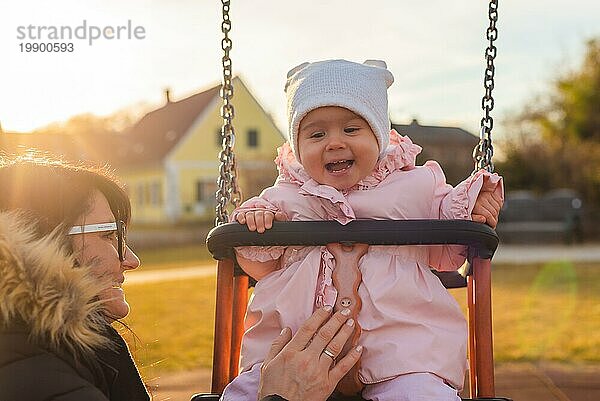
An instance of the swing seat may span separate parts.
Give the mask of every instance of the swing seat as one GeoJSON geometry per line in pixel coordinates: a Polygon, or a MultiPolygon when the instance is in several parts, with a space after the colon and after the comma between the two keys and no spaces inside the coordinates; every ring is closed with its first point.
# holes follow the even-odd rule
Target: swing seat
{"type": "MultiPolygon", "coordinates": [[[[196,394],[192,396],[190,401],[217,401],[221,398],[219,394],[196,394]]],[[[462,401],[513,401],[508,398],[501,398],[495,397],[497,398],[461,398],[462,401]]],[[[327,401],[367,401],[363,399],[358,397],[354,397],[350,398],[351,397],[342,398],[330,397],[327,401]]]]}
{"type": "MultiPolygon", "coordinates": [[[[507,398],[495,398],[493,364],[491,307],[491,259],[498,245],[498,236],[489,226],[465,220],[357,220],[344,225],[331,221],[273,222],[273,228],[261,234],[249,231],[246,226],[235,223],[223,224],[212,229],[206,239],[209,250],[218,263],[216,318],[212,386],[212,394],[196,394],[191,401],[218,400],[225,386],[237,375],[243,328],[243,321],[248,299],[249,279],[235,261],[234,247],[241,246],[319,246],[331,243],[381,245],[434,245],[457,244],[466,246],[469,268],[463,275],[458,272],[435,272],[446,288],[456,288],[467,287],[469,333],[470,393],[473,398],[463,398],[464,401],[511,401],[507,398]]],[[[340,397],[334,394],[329,401],[363,400],[359,397],[340,397]]]]}

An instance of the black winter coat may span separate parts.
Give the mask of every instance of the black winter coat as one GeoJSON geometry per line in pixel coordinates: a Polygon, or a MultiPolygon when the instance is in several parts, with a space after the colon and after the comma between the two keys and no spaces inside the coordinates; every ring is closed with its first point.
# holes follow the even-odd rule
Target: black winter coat
{"type": "Polygon", "coordinates": [[[129,352],[126,344],[113,328],[109,328],[107,334],[114,345],[109,349],[103,349],[97,352],[96,358],[77,358],[66,352],[57,354],[32,343],[28,338],[28,328],[21,326],[0,331],[0,401],[84,401],[146,401],[150,399],[129,352]]]}
{"type": "Polygon", "coordinates": [[[101,305],[96,301],[103,285],[86,266],[74,268],[74,260],[60,247],[59,242],[50,238],[36,239],[29,229],[30,225],[20,217],[10,213],[0,212],[0,401],[146,401],[150,399],[124,340],[105,320],[101,305]]]}

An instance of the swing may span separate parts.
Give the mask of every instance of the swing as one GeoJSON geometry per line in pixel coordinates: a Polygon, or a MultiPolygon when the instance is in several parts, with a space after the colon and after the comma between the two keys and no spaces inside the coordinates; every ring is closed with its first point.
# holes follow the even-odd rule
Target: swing
{"type": "MultiPolygon", "coordinates": [[[[356,220],[344,225],[331,221],[274,222],[273,227],[261,234],[249,231],[245,225],[228,222],[227,204],[238,206],[242,199],[237,183],[235,155],[233,151],[234,133],[233,121],[234,111],[231,101],[233,94],[231,61],[229,54],[233,43],[228,36],[231,26],[229,16],[230,0],[222,0],[223,8],[222,33],[223,64],[222,109],[223,126],[221,131],[223,150],[219,153],[220,169],[218,184],[215,226],[207,236],[207,246],[214,258],[218,260],[213,365],[211,394],[196,394],[191,401],[217,400],[227,384],[238,375],[238,367],[243,331],[243,322],[248,300],[249,277],[243,272],[235,260],[234,246],[328,246],[336,258],[353,258],[356,264],[361,255],[360,244],[375,245],[429,245],[452,244],[466,245],[468,252],[468,268],[466,272],[434,272],[446,288],[467,288],[469,335],[469,388],[471,397],[464,400],[510,400],[506,398],[495,398],[493,356],[491,307],[491,260],[498,244],[498,237],[493,229],[484,224],[463,220],[356,220]]],[[[489,44],[485,52],[486,64],[484,79],[485,94],[482,100],[483,117],[481,121],[480,141],[473,151],[475,170],[484,169],[493,173],[491,131],[494,123],[490,113],[493,108],[494,66],[498,0],[490,0],[488,14],[490,23],[486,33],[489,44]]],[[[362,400],[358,396],[342,399],[362,400]]],[[[338,295],[335,310],[340,308],[338,295]]]]}

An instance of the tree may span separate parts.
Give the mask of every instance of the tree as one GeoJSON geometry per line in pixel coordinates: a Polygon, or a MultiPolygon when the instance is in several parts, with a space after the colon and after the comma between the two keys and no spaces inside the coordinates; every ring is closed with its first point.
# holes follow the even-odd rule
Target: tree
{"type": "Polygon", "coordinates": [[[127,128],[133,124],[135,120],[135,115],[130,111],[125,109],[108,116],[97,116],[91,113],[87,113],[76,115],[70,118],[65,122],[56,122],[35,130],[33,134],[41,134],[46,135],[51,134],[74,135],[103,135],[118,134],[123,132],[127,128]]]}
{"type": "Polygon", "coordinates": [[[511,133],[498,143],[505,157],[497,165],[498,169],[506,177],[509,189],[530,189],[542,192],[552,188],[568,187],[578,190],[589,205],[598,205],[600,201],[600,38],[588,40],[585,55],[580,65],[573,70],[561,74],[551,82],[549,92],[535,98],[523,107],[523,111],[507,121],[507,131],[511,133]]]}

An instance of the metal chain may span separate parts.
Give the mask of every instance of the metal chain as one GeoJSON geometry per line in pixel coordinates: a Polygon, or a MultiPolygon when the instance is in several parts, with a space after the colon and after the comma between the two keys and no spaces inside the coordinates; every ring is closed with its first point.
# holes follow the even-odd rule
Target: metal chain
{"type": "Polygon", "coordinates": [[[235,134],[233,125],[234,109],[231,99],[233,98],[232,69],[232,64],[229,53],[232,48],[232,41],[229,37],[229,33],[231,29],[231,23],[229,15],[230,4],[230,0],[222,0],[222,9],[223,17],[221,29],[224,35],[221,44],[224,54],[222,58],[223,74],[223,82],[220,92],[223,102],[220,112],[223,119],[223,124],[221,129],[222,143],[222,149],[219,154],[220,166],[220,173],[217,181],[218,189],[216,193],[216,214],[215,225],[223,224],[228,222],[228,216],[227,205],[230,203],[235,207],[239,206],[242,198],[240,189],[237,183],[237,172],[235,156],[233,149],[235,142],[235,134]]]}
{"type": "Polygon", "coordinates": [[[480,141],[478,145],[474,148],[473,157],[475,164],[475,168],[474,172],[480,169],[484,169],[490,172],[494,172],[494,166],[492,160],[493,152],[492,137],[493,119],[490,114],[494,106],[494,99],[492,96],[492,91],[494,87],[494,80],[495,70],[494,61],[497,51],[494,42],[497,38],[498,34],[496,23],[498,19],[498,0],[490,0],[488,12],[489,20],[489,26],[486,32],[486,36],[489,41],[488,46],[485,51],[486,67],[484,78],[485,93],[482,99],[482,108],[484,112],[484,116],[481,120],[480,141]]]}

